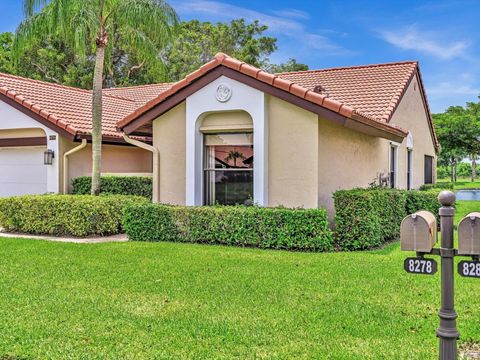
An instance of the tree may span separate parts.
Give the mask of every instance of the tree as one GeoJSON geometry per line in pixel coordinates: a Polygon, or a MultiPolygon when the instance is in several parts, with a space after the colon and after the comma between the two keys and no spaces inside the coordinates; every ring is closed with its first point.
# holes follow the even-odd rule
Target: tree
{"type": "Polygon", "coordinates": [[[245,158],[244,154],[240,152],[237,150],[231,150],[228,154],[228,155],[225,159],[226,162],[233,160],[235,169],[237,166],[237,159],[241,159],[244,160],[245,158]]]}
{"type": "Polygon", "coordinates": [[[443,113],[433,115],[436,131],[441,147],[439,159],[441,165],[447,166],[451,166],[451,179],[454,183],[457,179],[457,166],[460,161],[467,157],[471,157],[472,161],[472,179],[475,179],[476,167],[475,160],[480,153],[480,131],[479,104],[471,103],[467,103],[467,107],[455,106],[450,107],[443,113]]]}
{"type": "Polygon", "coordinates": [[[292,72],[301,71],[305,71],[309,69],[308,65],[300,63],[298,63],[295,59],[291,58],[285,63],[279,64],[278,65],[272,64],[268,69],[269,72],[274,73],[292,72]]]}
{"type": "Polygon", "coordinates": [[[15,38],[14,50],[17,59],[23,50],[33,43],[54,38],[71,47],[75,54],[81,58],[85,58],[88,53],[95,53],[95,63],[93,75],[92,116],[92,195],[98,195],[100,190],[102,128],[102,95],[105,61],[108,65],[111,60],[110,55],[113,41],[109,41],[109,36],[113,33],[118,33],[129,45],[138,49],[138,55],[143,62],[158,62],[158,53],[172,38],[173,31],[177,24],[177,16],[172,7],[162,0],[24,0],[25,19],[18,27],[15,38]]]}
{"type": "Polygon", "coordinates": [[[9,32],[0,33],[0,72],[12,74],[14,71],[12,57],[13,34],[9,32]]]}
{"type": "Polygon", "coordinates": [[[170,48],[166,51],[164,57],[168,67],[168,78],[172,81],[178,81],[212,59],[216,53],[223,52],[257,67],[264,68],[269,66],[268,57],[277,49],[276,38],[266,36],[262,34],[269,28],[256,21],[247,24],[244,19],[237,19],[227,23],[218,23],[202,22],[195,20],[181,23],[181,28],[177,37],[170,48]]]}
{"type": "MultiPolygon", "coordinates": [[[[241,18],[227,23],[219,23],[215,24],[194,20],[182,23],[174,43],[163,48],[152,61],[145,61],[141,48],[132,45],[130,39],[122,29],[114,26],[109,31],[109,39],[105,54],[104,86],[109,87],[129,86],[174,81],[179,80],[213,58],[216,53],[223,52],[271,72],[281,72],[307,70],[307,65],[299,63],[294,59],[290,59],[285,63],[276,65],[270,63],[268,58],[277,48],[276,39],[263,35],[268,27],[257,22],[247,23],[241,18]]],[[[10,49],[3,55],[0,48],[0,66],[3,62],[9,67],[8,71],[0,67],[0,71],[7,72],[26,77],[72,86],[91,89],[95,62],[95,46],[87,46],[83,56],[79,56],[74,46],[62,37],[54,35],[34,38],[25,45],[17,61],[13,62],[10,56],[10,49]]],[[[7,49],[11,48],[13,39],[11,33],[0,34],[0,38],[11,39],[4,43],[7,49]]]]}

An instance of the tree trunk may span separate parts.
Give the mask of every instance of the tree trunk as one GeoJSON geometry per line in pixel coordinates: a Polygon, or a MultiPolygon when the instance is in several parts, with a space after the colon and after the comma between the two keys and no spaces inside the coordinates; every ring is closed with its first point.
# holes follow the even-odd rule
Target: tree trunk
{"type": "Polygon", "coordinates": [[[451,182],[453,183],[455,182],[454,173],[454,160],[452,157],[451,162],[451,174],[450,172],[451,178],[451,182]]]}
{"type": "Polygon", "coordinates": [[[92,116],[92,172],[91,195],[99,195],[100,191],[101,157],[102,159],[102,114],[103,110],[102,99],[103,76],[105,49],[105,44],[100,44],[97,40],[97,46],[93,84],[92,116]]]}
{"type": "Polygon", "coordinates": [[[471,181],[474,182],[476,177],[476,160],[475,156],[472,156],[472,160],[471,167],[472,168],[471,181]]]}

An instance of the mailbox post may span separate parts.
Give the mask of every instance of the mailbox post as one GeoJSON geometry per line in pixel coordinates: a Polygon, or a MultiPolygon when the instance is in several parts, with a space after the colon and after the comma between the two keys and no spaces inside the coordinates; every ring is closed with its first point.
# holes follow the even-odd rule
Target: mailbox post
{"type": "Polygon", "coordinates": [[[456,327],[457,314],[454,309],[454,260],[455,252],[453,247],[454,235],[453,237],[454,222],[453,224],[454,210],[453,205],[455,201],[455,196],[453,192],[447,191],[442,191],[439,196],[439,201],[442,206],[439,211],[441,221],[440,222],[442,239],[440,252],[441,258],[441,308],[439,312],[440,325],[437,331],[437,335],[440,339],[439,354],[439,359],[444,360],[457,359],[457,340],[459,337],[459,333],[456,327]]]}
{"type": "Polygon", "coordinates": [[[440,324],[436,333],[439,339],[439,360],[457,360],[457,342],[459,335],[456,325],[457,314],[454,307],[454,256],[470,256],[473,261],[460,261],[458,268],[459,274],[464,277],[480,278],[480,212],[470,213],[461,221],[458,228],[459,250],[454,248],[454,208],[455,196],[453,192],[443,190],[439,195],[438,200],[442,206],[439,211],[440,218],[441,242],[440,248],[433,247],[437,237],[436,231],[437,227],[434,215],[426,211],[420,211],[405,218],[402,222],[400,231],[401,249],[405,251],[416,251],[417,258],[406,258],[405,263],[405,270],[410,273],[432,275],[438,270],[436,260],[424,258],[425,255],[439,255],[441,259],[441,307],[439,312],[440,324]]]}

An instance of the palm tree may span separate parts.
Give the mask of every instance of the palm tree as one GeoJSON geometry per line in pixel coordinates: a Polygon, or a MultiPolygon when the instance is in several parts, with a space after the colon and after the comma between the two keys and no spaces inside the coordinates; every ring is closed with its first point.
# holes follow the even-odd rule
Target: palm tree
{"type": "Polygon", "coordinates": [[[230,161],[228,160],[233,160],[234,162],[234,166],[236,169],[237,165],[237,159],[245,159],[245,155],[237,150],[231,150],[228,154],[228,155],[225,159],[226,162],[230,161]]]}
{"type": "Polygon", "coordinates": [[[163,0],[24,0],[25,19],[19,26],[16,33],[14,50],[17,60],[23,49],[38,40],[53,37],[71,45],[78,57],[85,57],[88,51],[95,52],[95,64],[93,80],[92,111],[92,184],[91,191],[92,195],[98,195],[100,188],[102,133],[102,99],[103,77],[105,62],[110,57],[109,34],[113,32],[121,34],[131,46],[137,48],[143,61],[150,63],[158,63],[160,50],[172,39],[174,31],[178,23],[178,18],[174,9],[163,0]]]}

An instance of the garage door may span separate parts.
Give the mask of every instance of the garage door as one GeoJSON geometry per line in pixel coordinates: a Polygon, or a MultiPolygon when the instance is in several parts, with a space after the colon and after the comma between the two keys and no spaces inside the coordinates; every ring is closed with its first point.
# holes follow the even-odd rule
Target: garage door
{"type": "Polygon", "coordinates": [[[24,148],[0,148],[0,197],[29,194],[43,194],[47,192],[47,166],[44,164],[43,155],[46,148],[40,147],[26,147],[24,148]]]}

